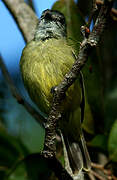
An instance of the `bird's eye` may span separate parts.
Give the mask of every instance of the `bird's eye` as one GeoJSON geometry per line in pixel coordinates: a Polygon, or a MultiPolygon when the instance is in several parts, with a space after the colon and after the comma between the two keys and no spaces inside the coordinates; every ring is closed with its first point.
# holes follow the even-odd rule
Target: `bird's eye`
{"type": "Polygon", "coordinates": [[[45,15],[45,19],[48,20],[52,20],[52,15],[50,13],[46,13],[45,15]]]}
{"type": "Polygon", "coordinates": [[[65,24],[65,18],[63,17],[59,19],[59,21],[61,24],[65,24]]]}

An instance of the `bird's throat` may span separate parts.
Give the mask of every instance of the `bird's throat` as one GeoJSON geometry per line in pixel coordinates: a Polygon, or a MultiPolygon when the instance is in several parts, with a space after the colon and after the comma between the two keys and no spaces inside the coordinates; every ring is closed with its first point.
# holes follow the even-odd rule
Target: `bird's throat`
{"type": "Polygon", "coordinates": [[[62,27],[58,27],[60,26],[58,25],[54,22],[44,23],[45,22],[40,22],[38,26],[37,27],[34,37],[34,40],[39,41],[41,40],[42,41],[52,38],[60,39],[61,38],[66,38],[66,35],[62,27]]]}

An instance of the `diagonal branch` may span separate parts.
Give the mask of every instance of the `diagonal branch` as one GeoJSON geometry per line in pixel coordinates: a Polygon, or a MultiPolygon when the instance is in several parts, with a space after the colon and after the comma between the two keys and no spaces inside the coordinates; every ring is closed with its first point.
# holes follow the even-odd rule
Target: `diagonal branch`
{"type": "Polygon", "coordinates": [[[35,30],[38,20],[37,16],[35,14],[29,5],[28,5],[23,1],[25,0],[3,0],[4,3],[9,10],[13,16],[13,17],[15,20],[19,28],[22,33],[25,40],[27,42],[33,39],[34,34],[35,30]]]}
{"type": "Polygon", "coordinates": [[[92,32],[91,33],[88,39],[85,38],[81,44],[78,56],[76,61],[73,65],[71,70],[65,76],[63,81],[56,87],[55,88],[53,94],[53,103],[46,126],[46,135],[45,140],[44,149],[43,153],[45,157],[52,157],[55,155],[56,149],[55,143],[56,135],[56,126],[57,122],[61,117],[60,107],[63,100],[65,96],[65,93],[67,90],[74,82],[77,78],[81,70],[85,64],[91,51],[98,43],[100,39],[100,37],[102,33],[103,32],[108,19],[109,13],[112,7],[113,2],[112,0],[108,1],[106,0],[104,4],[102,6],[96,21],[92,32]]]}

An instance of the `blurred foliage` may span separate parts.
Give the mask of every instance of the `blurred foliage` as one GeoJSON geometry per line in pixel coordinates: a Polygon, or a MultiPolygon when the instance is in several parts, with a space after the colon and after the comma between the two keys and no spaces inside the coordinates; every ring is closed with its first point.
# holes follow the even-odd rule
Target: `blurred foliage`
{"type": "MultiPolygon", "coordinates": [[[[101,152],[107,156],[107,159],[112,161],[113,170],[117,171],[117,136],[117,92],[117,53],[116,49],[117,45],[117,22],[110,17],[106,28],[99,44],[97,48],[95,48],[88,59],[87,63],[83,69],[84,80],[85,84],[86,103],[85,118],[83,125],[84,130],[86,131],[88,144],[90,151],[94,152],[98,154],[101,152]]],[[[0,180],[16,180],[26,180],[51,179],[55,179],[54,175],[52,174],[47,162],[38,154],[43,149],[44,135],[44,131],[34,120],[14,99],[9,96],[9,92],[6,85],[2,81],[0,84],[1,87],[0,92],[0,180]]],[[[74,49],[77,56],[79,48],[81,42],[83,38],[80,32],[80,27],[85,24],[85,18],[89,16],[92,6],[92,1],[88,0],[79,0],[77,4],[72,0],[58,0],[53,6],[52,8],[60,11],[65,15],[67,23],[68,41],[74,49]]],[[[114,7],[117,7],[117,1],[115,1],[114,7]]],[[[63,160],[59,154],[59,158],[63,160]]],[[[93,160],[97,158],[92,157],[93,160]]]]}
{"type": "Polygon", "coordinates": [[[110,159],[115,162],[117,162],[117,119],[112,126],[109,136],[108,144],[108,148],[110,159]]]}
{"type": "Polygon", "coordinates": [[[18,139],[14,137],[9,134],[8,133],[5,128],[1,125],[0,128],[0,179],[4,179],[2,178],[5,177],[11,172],[12,172],[12,169],[14,169],[14,165],[15,166],[29,153],[25,146],[21,143],[20,139],[18,139]]]}

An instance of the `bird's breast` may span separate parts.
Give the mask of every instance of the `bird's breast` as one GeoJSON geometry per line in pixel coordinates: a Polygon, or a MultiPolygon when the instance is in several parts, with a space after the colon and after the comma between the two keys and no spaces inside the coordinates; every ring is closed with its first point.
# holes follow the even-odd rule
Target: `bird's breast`
{"type": "MultiPolygon", "coordinates": [[[[65,75],[70,69],[72,66],[74,62],[74,58],[72,54],[72,50],[70,46],[68,46],[65,40],[61,40],[52,39],[48,40],[44,41],[46,42],[39,42],[33,41],[29,42],[23,51],[20,63],[21,70],[23,79],[25,86],[27,89],[29,94],[32,99],[43,112],[48,113],[51,107],[52,99],[51,88],[58,85],[63,79],[65,75]]],[[[76,81],[68,90],[66,94],[66,96],[62,106],[65,110],[66,111],[76,108],[80,103],[81,99],[81,95],[78,81],[76,81]]]]}

